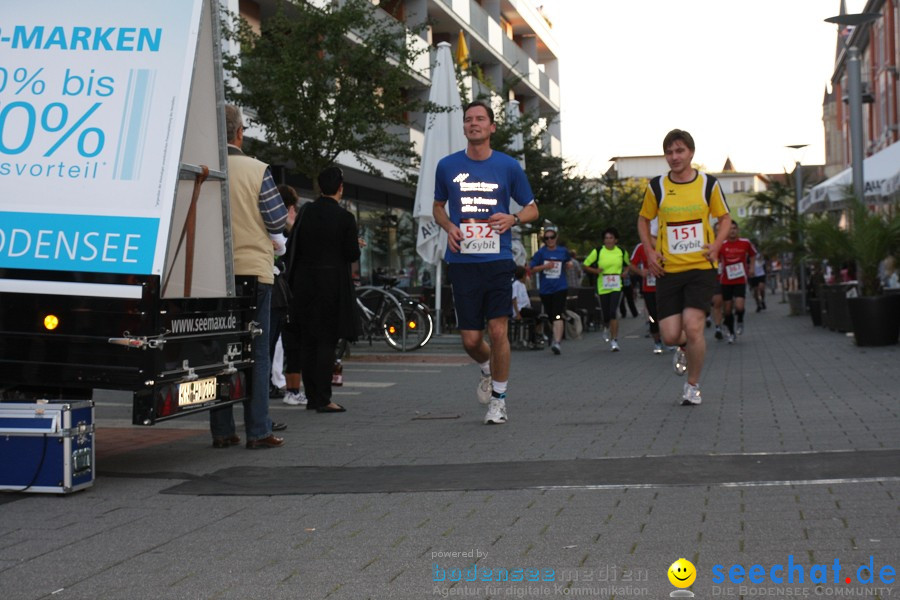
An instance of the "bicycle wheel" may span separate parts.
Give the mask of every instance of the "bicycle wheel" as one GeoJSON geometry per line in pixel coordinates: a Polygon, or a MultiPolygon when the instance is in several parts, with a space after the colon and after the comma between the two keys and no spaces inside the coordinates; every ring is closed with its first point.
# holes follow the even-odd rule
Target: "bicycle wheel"
{"type": "MultiPolygon", "coordinates": [[[[414,315],[417,319],[418,325],[419,340],[417,343],[417,348],[423,347],[432,337],[434,330],[434,324],[430,311],[426,305],[417,301],[410,301],[415,306],[414,315]]],[[[409,324],[408,318],[405,323],[409,324]]]]}
{"type": "Polygon", "coordinates": [[[414,301],[402,302],[400,310],[395,307],[385,312],[382,318],[381,325],[385,339],[389,346],[399,351],[411,351],[422,347],[430,340],[433,333],[433,321],[427,307],[414,301]]]}

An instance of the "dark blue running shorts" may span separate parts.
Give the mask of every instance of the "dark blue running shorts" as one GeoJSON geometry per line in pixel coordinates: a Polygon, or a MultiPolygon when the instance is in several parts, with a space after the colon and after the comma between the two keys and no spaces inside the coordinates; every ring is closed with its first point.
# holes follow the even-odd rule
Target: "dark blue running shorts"
{"type": "Polygon", "coordinates": [[[500,317],[507,317],[512,314],[512,285],[514,278],[515,264],[512,259],[478,263],[449,263],[448,268],[448,275],[452,288],[458,330],[484,330],[486,321],[500,317]]]}

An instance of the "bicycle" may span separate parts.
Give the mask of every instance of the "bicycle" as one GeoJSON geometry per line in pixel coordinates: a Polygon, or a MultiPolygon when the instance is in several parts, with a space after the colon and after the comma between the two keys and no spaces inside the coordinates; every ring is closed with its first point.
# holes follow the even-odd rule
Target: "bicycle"
{"type": "MultiPolygon", "coordinates": [[[[421,348],[431,339],[434,329],[433,321],[428,307],[402,290],[393,287],[395,281],[382,287],[370,286],[361,286],[356,288],[357,301],[363,330],[362,338],[368,339],[370,346],[374,339],[382,337],[389,346],[401,352],[411,351],[421,348]]],[[[341,359],[348,347],[348,343],[341,339],[336,350],[336,358],[341,359]]]]}

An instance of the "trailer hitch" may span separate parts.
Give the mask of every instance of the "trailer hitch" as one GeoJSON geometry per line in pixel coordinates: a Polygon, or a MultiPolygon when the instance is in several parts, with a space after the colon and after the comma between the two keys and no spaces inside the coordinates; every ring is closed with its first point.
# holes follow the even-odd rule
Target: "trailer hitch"
{"type": "Polygon", "coordinates": [[[118,345],[145,350],[162,348],[166,342],[162,334],[153,338],[149,338],[145,336],[132,336],[126,331],[122,337],[108,339],[108,343],[118,345]]]}

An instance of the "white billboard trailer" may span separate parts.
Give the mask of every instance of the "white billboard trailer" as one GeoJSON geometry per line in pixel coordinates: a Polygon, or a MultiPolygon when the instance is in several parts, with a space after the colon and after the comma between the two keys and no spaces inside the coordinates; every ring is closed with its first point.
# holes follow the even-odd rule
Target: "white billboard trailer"
{"type": "MultiPolygon", "coordinates": [[[[14,2],[0,15],[0,268],[64,272],[165,276],[170,266],[175,272],[164,295],[177,296],[184,292],[183,262],[175,254],[193,189],[193,180],[180,179],[183,161],[188,172],[206,164],[214,175],[223,171],[219,140],[220,113],[216,90],[222,84],[216,44],[211,43],[213,16],[205,0],[156,0],[152,2],[120,2],[105,0],[60,1],[14,2]]],[[[227,212],[221,182],[209,181],[197,200],[196,245],[204,250],[188,284],[196,297],[227,294],[231,251],[222,244],[227,212]]],[[[5,280],[1,289],[16,290],[15,280],[5,280]]]]}
{"type": "MultiPolygon", "coordinates": [[[[256,278],[234,278],[227,183],[223,88],[217,0],[155,0],[149,3],[114,0],[42,0],[5,3],[0,18],[0,406],[21,405],[22,428],[8,419],[0,436],[0,465],[9,456],[42,451],[28,436],[37,435],[33,421],[55,413],[44,405],[89,401],[95,388],[133,391],[132,423],[142,426],[247,400],[252,384],[252,341],[259,328],[254,321],[256,278]]],[[[0,490],[42,491],[37,473],[0,470],[0,490]]],[[[80,474],[93,476],[93,452],[81,447],[62,456],[80,474]]],[[[92,443],[93,430],[86,426],[77,436],[92,443]]]]}

